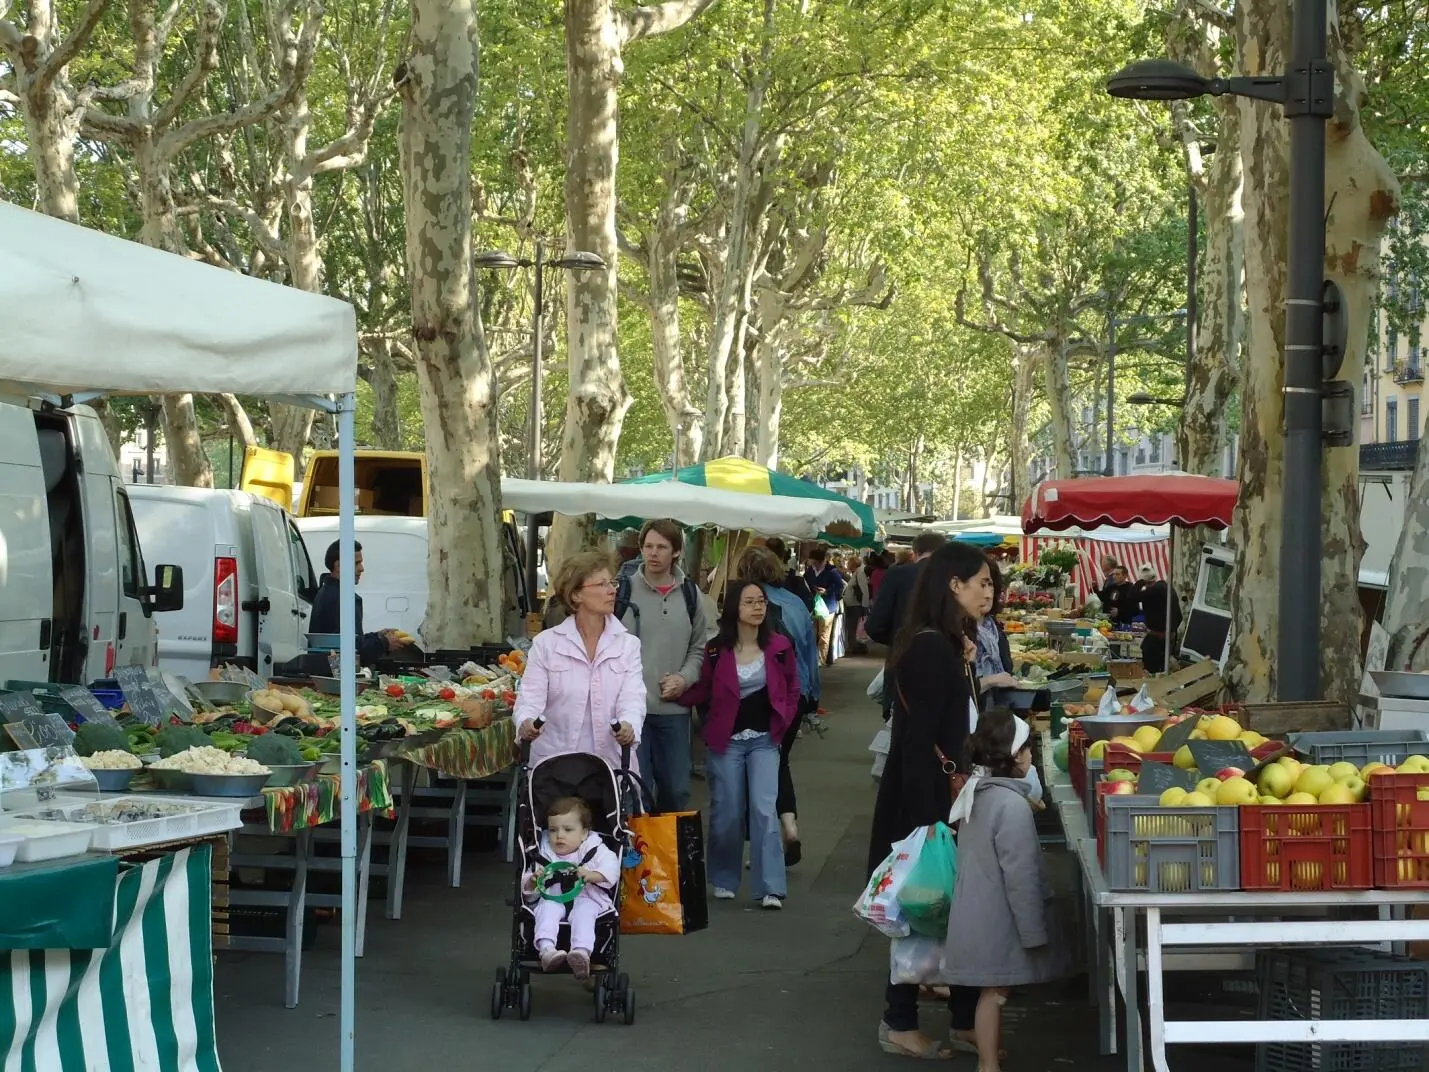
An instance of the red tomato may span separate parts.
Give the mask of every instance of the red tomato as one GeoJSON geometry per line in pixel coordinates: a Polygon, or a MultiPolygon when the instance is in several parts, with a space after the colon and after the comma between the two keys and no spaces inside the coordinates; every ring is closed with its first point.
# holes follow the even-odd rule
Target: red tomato
{"type": "Polygon", "coordinates": [[[438,694],[439,699],[446,701],[451,701],[456,699],[457,694],[453,689],[448,687],[440,690],[438,694]]]}
{"type": "Polygon", "coordinates": [[[492,700],[497,699],[497,695],[495,691],[490,689],[486,689],[481,692],[481,699],[492,700]]]}
{"type": "Polygon", "coordinates": [[[399,684],[391,684],[386,687],[385,691],[387,695],[395,698],[399,698],[405,696],[405,690],[403,686],[399,684]]]}

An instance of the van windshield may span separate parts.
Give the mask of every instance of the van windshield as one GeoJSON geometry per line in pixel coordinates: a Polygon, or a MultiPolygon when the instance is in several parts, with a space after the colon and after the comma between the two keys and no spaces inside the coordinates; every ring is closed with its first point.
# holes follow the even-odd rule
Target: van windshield
{"type": "MultiPolygon", "coordinates": [[[[358,455],[355,460],[356,510],[359,515],[425,517],[424,476],[423,458],[421,454],[394,454],[358,455]]],[[[300,509],[300,516],[331,516],[339,513],[338,459],[336,453],[325,452],[313,456],[309,462],[305,478],[300,509]]]]}

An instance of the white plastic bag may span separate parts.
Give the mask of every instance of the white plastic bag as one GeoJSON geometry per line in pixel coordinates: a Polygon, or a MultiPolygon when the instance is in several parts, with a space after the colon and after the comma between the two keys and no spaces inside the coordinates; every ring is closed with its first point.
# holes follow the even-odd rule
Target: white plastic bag
{"type": "Polygon", "coordinates": [[[1131,713],[1138,714],[1151,710],[1156,704],[1149,694],[1147,685],[1143,685],[1129,703],[1128,709],[1131,713]]]}
{"type": "Polygon", "coordinates": [[[889,855],[874,872],[865,889],[853,906],[854,913],[881,933],[891,938],[906,937],[911,929],[902,919],[897,896],[916,863],[927,834],[927,828],[919,826],[906,838],[894,844],[889,855]]]}
{"type": "Polygon", "coordinates": [[[884,670],[880,669],[876,675],[871,681],[866,690],[866,693],[869,698],[875,701],[881,702],[883,698],[884,682],[884,670]]]}
{"type": "Polygon", "coordinates": [[[1121,713],[1121,707],[1117,699],[1114,685],[1109,684],[1103,693],[1099,702],[1097,712],[1098,716],[1113,716],[1121,713]]]}
{"type": "Polygon", "coordinates": [[[874,752],[871,775],[875,781],[881,779],[886,765],[887,757],[891,742],[891,726],[886,722],[877,732],[869,746],[869,751],[874,752]]]}
{"type": "Polygon", "coordinates": [[[918,935],[896,938],[890,944],[890,984],[936,985],[943,982],[942,967],[944,952],[943,940],[918,935]]]}

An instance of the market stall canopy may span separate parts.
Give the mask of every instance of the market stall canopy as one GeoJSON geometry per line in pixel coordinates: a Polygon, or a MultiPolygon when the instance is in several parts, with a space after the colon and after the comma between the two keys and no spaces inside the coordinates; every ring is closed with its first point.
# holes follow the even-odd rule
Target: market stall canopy
{"type": "Polygon", "coordinates": [[[827,530],[836,528],[858,533],[861,519],[846,502],[820,499],[796,499],[722,489],[667,480],[656,483],[597,484],[536,481],[504,477],[501,484],[503,506],[524,513],[594,514],[600,518],[625,523],[620,527],[636,527],[646,519],[668,517],[688,526],[714,525],[723,528],[811,540],[827,530]]]}
{"type": "MultiPolygon", "coordinates": [[[[853,546],[873,546],[877,538],[877,525],[873,508],[804,480],[778,472],[739,457],[724,457],[701,464],[680,469],[673,473],[663,472],[639,478],[627,483],[635,485],[652,485],[678,483],[777,499],[825,501],[841,504],[853,513],[853,521],[827,525],[817,537],[831,543],[853,546]]],[[[755,525],[733,526],[764,532],[755,525]]]]}
{"type": "Polygon", "coordinates": [[[355,390],[357,371],[355,313],[346,302],[231,272],[0,202],[0,389],[24,395],[38,391],[69,394],[93,390],[140,394],[185,391],[263,396],[343,394],[355,390]]]}
{"type": "Polygon", "coordinates": [[[1048,529],[1059,532],[1075,527],[1090,528],[1103,525],[1123,527],[1135,524],[1208,525],[1215,528],[1228,528],[1239,491],[1235,481],[1181,473],[1167,473],[1143,476],[1092,478],[1042,482],[1025,503],[1022,516],[1022,530],[1029,534],[1048,529]]]}

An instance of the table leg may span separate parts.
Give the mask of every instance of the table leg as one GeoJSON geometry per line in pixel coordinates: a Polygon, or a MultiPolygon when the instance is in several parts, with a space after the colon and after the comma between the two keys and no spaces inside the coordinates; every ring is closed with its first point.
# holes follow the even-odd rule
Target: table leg
{"type": "Polygon", "coordinates": [[[1126,1056],[1128,1072],[1142,1072],[1142,1027],[1138,991],[1138,944],[1136,927],[1137,921],[1135,909],[1115,909],[1115,925],[1119,956],[1125,1022],[1126,1056]]]}
{"type": "Polygon", "coordinates": [[[450,887],[459,888],[461,884],[462,857],[464,849],[464,835],[466,823],[466,808],[467,780],[458,778],[448,822],[448,878],[450,887]]]}
{"type": "Polygon", "coordinates": [[[296,1008],[299,1002],[299,990],[306,905],[306,885],[312,833],[310,829],[302,829],[295,833],[295,862],[292,888],[288,899],[284,954],[285,988],[285,1008],[296,1008]]]}
{"type": "Polygon", "coordinates": [[[1118,990],[1113,928],[1110,911],[1099,908],[1089,900],[1095,938],[1095,991],[1099,1013],[1100,1051],[1101,1055],[1112,1055],[1118,1053],[1118,1029],[1117,1006],[1118,990]]]}
{"type": "Polygon", "coordinates": [[[373,813],[369,812],[359,812],[358,823],[357,865],[358,869],[358,894],[355,956],[362,957],[365,952],[365,932],[367,920],[370,882],[371,848],[373,828],[373,813]]]}
{"type": "Polygon", "coordinates": [[[388,892],[386,917],[395,921],[401,917],[408,832],[417,772],[415,763],[402,763],[401,803],[389,850],[388,892]]]}
{"type": "Polygon", "coordinates": [[[509,781],[506,811],[504,854],[506,863],[511,863],[515,856],[515,847],[518,807],[519,809],[518,793],[520,778],[516,768],[512,768],[509,772],[509,781]]]}

